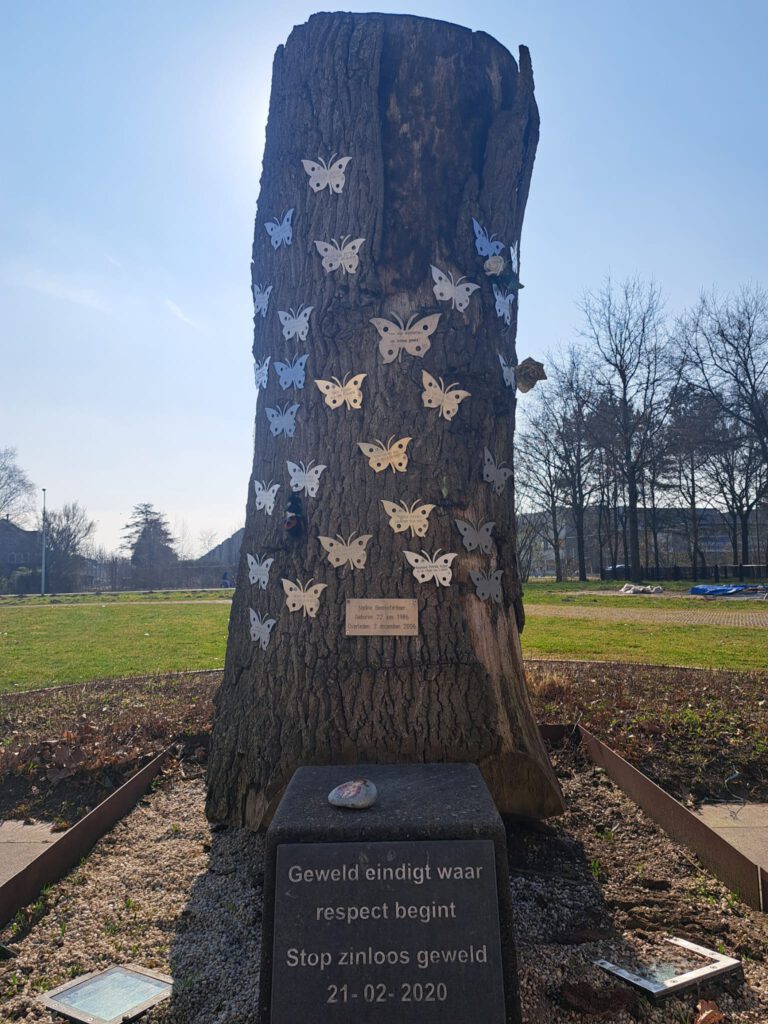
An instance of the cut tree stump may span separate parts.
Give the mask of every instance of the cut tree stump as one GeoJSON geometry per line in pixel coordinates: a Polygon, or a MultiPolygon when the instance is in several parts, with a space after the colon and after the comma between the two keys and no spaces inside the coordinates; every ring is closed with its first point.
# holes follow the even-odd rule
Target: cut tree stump
{"type": "Polygon", "coordinates": [[[292,773],[300,765],[340,762],[476,762],[501,810],[539,817],[561,812],[562,798],[531,712],[518,634],[524,623],[516,551],[512,466],[515,407],[514,372],[518,282],[511,251],[519,239],[538,137],[538,118],[529,53],[521,47],[520,64],[492,37],[442,22],[405,15],[315,14],[276,53],[253,255],[257,403],[254,460],[223,683],[217,696],[208,779],[208,816],[254,829],[269,819],[292,773]],[[419,631],[416,636],[346,636],[345,603],[350,599],[416,599],[419,631]]]}

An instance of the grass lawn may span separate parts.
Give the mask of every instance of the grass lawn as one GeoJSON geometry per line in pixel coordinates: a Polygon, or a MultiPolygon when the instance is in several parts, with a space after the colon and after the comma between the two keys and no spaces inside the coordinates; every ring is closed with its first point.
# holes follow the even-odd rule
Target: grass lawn
{"type": "Polygon", "coordinates": [[[230,602],[206,603],[199,601],[180,603],[116,601],[105,603],[0,605],[0,693],[96,679],[129,676],[223,666],[230,602]]]}
{"type": "Polygon", "coordinates": [[[573,619],[558,619],[529,614],[521,640],[524,657],[528,659],[567,659],[624,662],[735,670],[768,670],[768,637],[764,629],[701,625],[660,624],[573,619]]]}
{"type": "MultiPolygon", "coordinates": [[[[101,679],[223,666],[232,590],[143,592],[102,595],[65,595],[47,598],[0,598],[0,693],[101,679]]],[[[742,608],[750,620],[767,609],[763,602],[708,602],[687,597],[688,584],[677,584],[675,595],[663,598],[599,595],[589,591],[610,588],[618,590],[621,584],[532,582],[526,585],[527,624],[522,639],[524,655],[529,659],[594,660],[739,670],[768,670],[768,630],[742,622],[731,625],[696,624],[696,615],[709,613],[716,608],[742,608]],[[691,622],[647,622],[600,618],[600,608],[684,610],[691,612],[691,622]],[[595,619],[562,617],[564,609],[577,606],[595,609],[595,619]]]]}

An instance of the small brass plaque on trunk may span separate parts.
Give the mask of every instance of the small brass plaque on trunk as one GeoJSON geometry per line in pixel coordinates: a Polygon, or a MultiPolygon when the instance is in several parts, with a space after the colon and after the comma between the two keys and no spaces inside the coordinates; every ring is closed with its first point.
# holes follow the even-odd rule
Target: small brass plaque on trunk
{"type": "Polygon", "coordinates": [[[346,604],[345,636],[418,636],[418,603],[416,599],[347,599],[346,604]]]}

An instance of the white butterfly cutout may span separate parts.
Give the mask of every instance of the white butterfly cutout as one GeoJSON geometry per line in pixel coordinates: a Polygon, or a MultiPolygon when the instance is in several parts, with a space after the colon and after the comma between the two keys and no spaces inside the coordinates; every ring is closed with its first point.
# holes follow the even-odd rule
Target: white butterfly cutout
{"type": "Polygon", "coordinates": [[[424,390],[422,394],[423,405],[427,408],[439,408],[439,415],[448,421],[452,420],[458,411],[460,403],[472,394],[467,391],[459,389],[459,385],[455,382],[446,388],[442,378],[438,381],[426,371],[422,371],[422,383],[424,390]]]}
{"type": "Polygon", "coordinates": [[[470,552],[479,547],[482,552],[486,554],[491,554],[493,550],[492,531],[495,522],[486,522],[477,527],[470,523],[456,519],[454,522],[458,529],[463,539],[463,545],[470,552]]]}
{"type": "Polygon", "coordinates": [[[266,484],[260,481],[254,481],[255,497],[256,497],[255,506],[256,510],[264,510],[267,515],[272,515],[274,507],[277,492],[281,486],[279,483],[275,484],[266,484]]]}
{"type": "Polygon", "coordinates": [[[266,650],[270,639],[271,632],[276,623],[276,619],[270,618],[262,619],[261,615],[250,607],[250,634],[252,641],[259,641],[262,650],[266,650]]]}
{"type": "Polygon", "coordinates": [[[358,446],[364,455],[368,458],[370,467],[377,473],[382,471],[389,467],[394,472],[405,472],[408,464],[407,446],[412,439],[411,437],[405,437],[393,443],[394,435],[391,436],[386,445],[377,439],[375,443],[357,442],[358,446]]]}
{"type": "Polygon", "coordinates": [[[275,558],[267,558],[263,556],[255,556],[248,553],[246,555],[249,568],[249,580],[251,584],[256,585],[258,584],[262,590],[265,590],[269,581],[269,570],[275,558]]]}
{"type": "Polygon", "coordinates": [[[487,257],[501,254],[504,248],[504,243],[495,239],[494,235],[489,236],[485,228],[474,218],[472,218],[477,253],[481,256],[487,257]]]}
{"type": "Polygon", "coordinates": [[[487,447],[484,450],[484,455],[483,478],[485,482],[493,484],[494,490],[497,495],[500,495],[504,489],[507,481],[512,475],[512,469],[507,467],[504,463],[497,463],[487,447]]]}
{"type": "Polygon", "coordinates": [[[293,582],[283,577],[282,583],[286,598],[286,602],[289,612],[303,610],[304,616],[315,617],[320,606],[320,595],[327,585],[322,583],[310,587],[311,579],[304,584],[299,581],[293,582]]]}
{"type": "Polygon", "coordinates": [[[309,317],[314,307],[301,305],[296,313],[291,307],[290,312],[282,311],[278,311],[278,316],[281,322],[283,335],[286,340],[290,340],[295,337],[302,341],[306,340],[309,329],[309,317]]]}
{"type": "Polygon", "coordinates": [[[434,503],[419,505],[420,498],[409,506],[404,500],[398,504],[382,499],[382,504],[389,519],[389,525],[395,533],[400,533],[410,529],[412,537],[424,537],[427,533],[429,525],[429,515],[435,507],[434,503]]]}
{"type": "Polygon", "coordinates": [[[270,237],[273,248],[278,249],[281,245],[290,246],[292,242],[292,217],[294,212],[294,208],[290,208],[283,216],[282,221],[276,217],[270,222],[265,223],[265,229],[270,237]]]}
{"type": "Polygon", "coordinates": [[[268,369],[271,357],[267,355],[261,363],[254,361],[254,370],[255,384],[257,388],[266,388],[268,381],[268,369]]]}
{"type": "Polygon", "coordinates": [[[286,463],[290,477],[290,488],[295,493],[303,492],[310,497],[316,497],[319,489],[320,476],[327,467],[323,465],[314,465],[312,460],[306,467],[303,462],[299,464],[288,461],[286,463]]]}
{"type": "Polygon", "coordinates": [[[309,177],[309,185],[316,194],[327,187],[331,193],[341,194],[345,183],[345,169],[352,157],[343,157],[334,162],[335,158],[335,153],[326,164],[324,160],[319,157],[317,162],[307,159],[302,160],[302,165],[309,177]]]}
{"type": "Polygon", "coordinates": [[[496,300],[495,305],[496,313],[499,318],[503,318],[507,326],[511,326],[512,311],[512,307],[516,299],[516,292],[514,289],[505,293],[494,283],[493,288],[494,295],[496,300]]]}
{"type": "Polygon", "coordinates": [[[272,285],[267,286],[259,285],[254,283],[252,287],[253,293],[255,315],[261,313],[262,318],[266,317],[270,295],[273,287],[272,285]]]}
{"type": "Polygon", "coordinates": [[[440,586],[449,586],[452,578],[451,562],[457,557],[456,553],[447,553],[441,556],[439,548],[431,559],[425,550],[420,554],[408,551],[403,552],[405,558],[412,567],[413,575],[420,584],[434,580],[440,586]]]}
{"type": "Polygon", "coordinates": [[[435,283],[433,289],[436,298],[441,301],[451,301],[452,307],[462,312],[467,309],[472,293],[480,288],[477,284],[467,281],[462,284],[464,277],[459,277],[458,281],[454,281],[453,276],[449,271],[447,275],[437,267],[431,265],[432,277],[435,283]]]}
{"type": "Polygon", "coordinates": [[[287,362],[283,362],[275,361],[274,365],[280,386],[284,390],[293,387],[297,389],[303,389],[305,381],[305,369],[308,358],[308,354],[294,357],[293,361],[287,362]]]}
{"type": "Polygon", "coordinates": [[[266,414],[270,424],[270,431],[274,438],[283,434],[290,438],[294,437],[296,424],[295,421],[297,412],[301,405],[287,403],[285,406],[276,408],[266,408],[266,414]]]}
{"type": "Polygon", "coordinates": [[[334,539],[324,536],[317,537],[327,553],[328,561],[336,568],[348,563],[352,569],[360,569],[365,566],[367,557],[366,545],[373,535],[363,535],[356,538],[354,532],[346,541],[339,535],[334,539]]]}
{"type": "Polygon", "coordinates": [[[502,590],[501,581],[503,574],[503,570],[497,570],[487,575],[477,571],[470,570],[469,575],[476,588],[476,596],[484,601],[490,599],[496,603],[502,604],[502,590]]]}
{"type": "Polygon", "coordinates": [[[385,364],[401,358],[403,350],[411,355],[422,358],[431,346],[430,337],[436,330],[441,314],[430,314],[417,320],[415,315],[411,317],[405,326],[397,314],[392,314],[397,323],[392,322],[384,318],[373,318],[369,321],[374,325],[379,335],[379,351],[385,364]]]}
{"type": "Polygon", "coordinates": [[[358,238],[348,242],[349,236],[342,236],[340,244],[333,238],[330,243],[318,240],[313,241],[322,258],[323,269],[327,272],[332,272],[340,268],[346,273],[355,274],[359,261],[358,253],[366,238],[358,238]]]}
{"type": "Polygon", "coordinates": [[[515,388],[516,380],[515,372],[516,366],[510,363],[508,364],[500,353],[497,354],[502,368],[505,386],[515,388]]]}
{"type": "Polygon", "coordinates": [[[363,396],[361,388],[362,383],[368,374],[362,373],[354,376],[348,380],[349,374],[345,375],[343,382],[334,376],[330,381],[318,379],[314,382],[324,396],[325,404],[334,410],[345,404],[349,410],[361,409],[363,396]]]}

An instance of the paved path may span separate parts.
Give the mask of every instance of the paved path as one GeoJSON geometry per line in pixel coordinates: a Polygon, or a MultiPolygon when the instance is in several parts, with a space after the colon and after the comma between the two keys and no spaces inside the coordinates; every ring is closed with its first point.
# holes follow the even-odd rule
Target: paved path
{"type": "Polygon", "coordinates": [[[679,608],[639,607],[635,605],[621,607],[618,598],[616,607],[594,606],[579,604],[533,604],[525,602],[525,613],[532,619],[549,617],[632,623],[679,625],[700,625],[768,629],[768,605],[762,602],[753,606],[727,606],[708,602],[704,604],[679,608]]]}
{"type": "Polygon", "coordinates": [[[53,831],[51,824],[39,822],[28,824],[18,821],[0,821],[0,886],[30,863],[51,844],[63,835],[63,831],[53,831]]]}
{"type": "Polygon", "coordinates": [[[705,824],[754,862],[768,869],[768,804],[704,804],[695,812],[705,824]]]}

